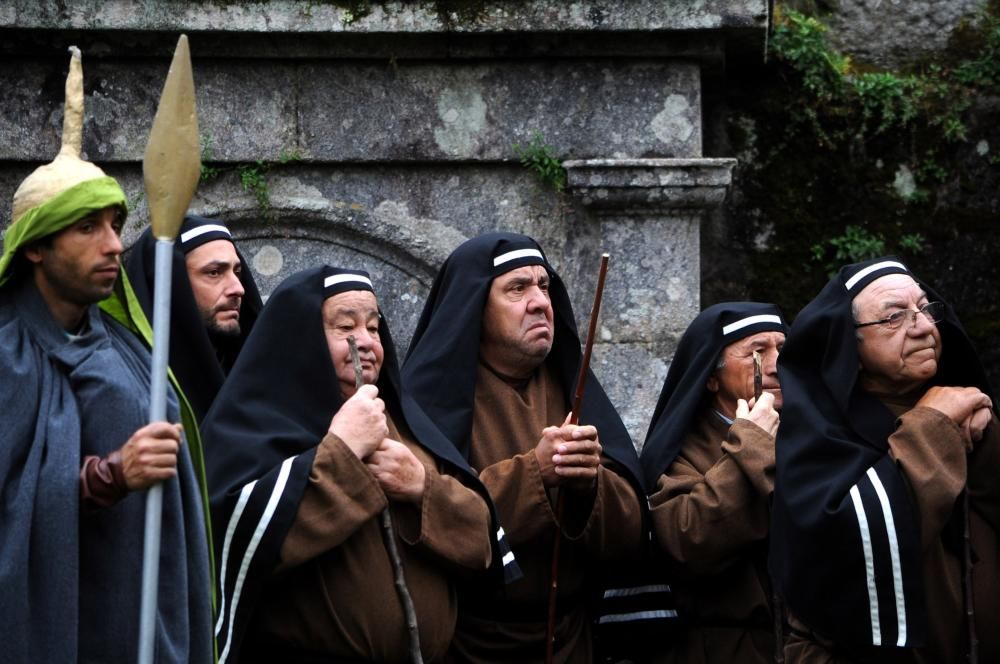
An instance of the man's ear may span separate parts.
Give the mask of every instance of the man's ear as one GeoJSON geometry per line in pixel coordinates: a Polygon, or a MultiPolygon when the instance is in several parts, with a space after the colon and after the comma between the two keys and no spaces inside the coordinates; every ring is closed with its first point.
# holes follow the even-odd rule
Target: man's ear
{"type": "Polygon", "coordinates": [[[43,258],[42,251],[42,244],[36,241],[24,246],[21,251],[25,258],[32,264],[40,264],[43,258]]]}
{"type": "Polygon", "coordinates": [[[706,383],[706,388],[709,392],[716,393],[719,391],[719,382],[717,378],[715,373],[713,372],[709,377],[706,383]]]}

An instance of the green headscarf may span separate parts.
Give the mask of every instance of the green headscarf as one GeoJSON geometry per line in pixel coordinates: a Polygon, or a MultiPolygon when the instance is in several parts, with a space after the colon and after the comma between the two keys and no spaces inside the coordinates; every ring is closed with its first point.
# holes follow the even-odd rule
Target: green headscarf
{"type": "Polygon", "coordinates": [[[5,234],[3,254],[0,258],[0,289],[9,281],[11,263],[18,250],[28,244],[62,230],[89,214],[110,206],[117,205],[127,212],[126,196],[116,180],[108,176],[83,181],[61,192],[44,203],[28,210],[12,223],[5,234]]]}

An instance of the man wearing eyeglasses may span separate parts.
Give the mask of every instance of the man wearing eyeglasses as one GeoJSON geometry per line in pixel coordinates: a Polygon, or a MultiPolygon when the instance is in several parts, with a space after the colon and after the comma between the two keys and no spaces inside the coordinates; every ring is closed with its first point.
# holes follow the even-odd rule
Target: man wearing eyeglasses
{"type": "Polygon", "coordinates": [[[791,631],[785,646],[786,662],[961,662],[978,649],[979,661],[1000,661],[1000,576],[1000,426],[981,363],[953,312],[927,284],[918,280],[899,259],[889,257],[845,266],[795,319],[778,364],[785,400],[778,437],[770,567],[789,612],[791,631]]]}

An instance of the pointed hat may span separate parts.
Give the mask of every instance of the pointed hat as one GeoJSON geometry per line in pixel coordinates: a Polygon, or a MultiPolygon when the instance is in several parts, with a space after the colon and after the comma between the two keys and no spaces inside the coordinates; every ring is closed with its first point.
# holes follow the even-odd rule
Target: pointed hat
{"type": "Polygon", "coordinates": [[[4,250],[0,262],[0,287],[9,279],[9,268],[14,255],[22,246],[63,229],[89,213],[115,204],[126,210],[126,198],[118,183],[95,165],[80,158],[84,112],[84,102],[81,52],[76,46],[70,46],[71,60],[65,88],[65,107],[61,150],[53,161],[36,169],[20,184],[14,195],[12,209],[12,222],[4,237],[4,250]]]}

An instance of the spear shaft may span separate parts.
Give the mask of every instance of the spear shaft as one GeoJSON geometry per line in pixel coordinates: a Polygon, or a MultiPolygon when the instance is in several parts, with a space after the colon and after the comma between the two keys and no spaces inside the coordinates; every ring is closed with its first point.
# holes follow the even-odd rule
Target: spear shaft
{"type": "MultiPolygon", "coordinates": [[[[380,514],[383,541],[392,564],[395,584],[402,606],[407,625],[411,660],[414,664],[423,664],[422,655],[420,649],[419,633],[415,608],[409,589],[406,583],[401,559],[396,542],[394,527],[388,505],[380,514]]],[[[358,389],[364,385],[363,371],[355,337],[351,334],[347,339],[355,375],[355,385],[358,389]]]]}
{"type": "MultiPolygon", "coordinates": [[[[589,322],[588,331],[578,377],[570,421],[574,425],[578,423],[594,343],[604,287],[609,261],[609,254],[604,253],[601,258],[599,275],[589,322]]],[[[551,664],[553,662],[558,591],[559,560],[562,536],[561,531],[561,523],[565,507],[565,494],[559,488],[556,503],[556,529],[551,560],[550,582],[547,623],[545,664],[551,664]]]]}
{"type": "MultiPolygon", "coordinates": [[[[150,409],[150,422],[166,420],[167,369],[169,344],[171,280],[173,243],[196,188],[200,173],[200,147],[190,53],[186,36],[181,34],[168,72],[145,151],[143,162],[144,188],[146,192],[153,234],[156,238],[150,409]]],[[[145,515],[141,604],[140,609],[138,659],[139,664],[152,664],[154,658],[158,596],[160,545],[162,516],[162,483],[148,489],[145,515]]]]}

